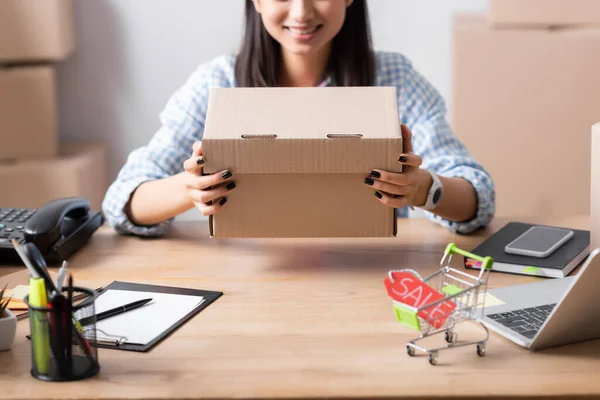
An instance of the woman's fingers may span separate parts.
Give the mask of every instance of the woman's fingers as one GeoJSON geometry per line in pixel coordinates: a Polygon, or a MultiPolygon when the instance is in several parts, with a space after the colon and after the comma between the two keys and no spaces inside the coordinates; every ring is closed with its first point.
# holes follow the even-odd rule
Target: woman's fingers
{"type": "Polygon", "coordinates": [[[417,170],[415,169],[400,173],[394,173],[381,170],[372,170],[369,175],[368,178],[381,181],[400,186],[404,186],[409,185],[417,181],[417,170]]]}
{"type": "Polygon", "coordinates": [[[420,156],[410,153],[406,153],[399,156],[398,161],[400,163],[404,166],[413,167],[417,168],[421,166],[422,162],[422,158],[420,156]]]}
{"type": "Polygon", "coordinates": [[[231,172],[226,170],[214,174],[208,175],[198,176],[194,176],[189,180],[187,185],[189,189],[195,189],[204,190],[212,188],[217,186],[225,182],[228,182],[232,180],[233,176],[231,172]]]}
{"type": "Polygon", "coordinates": [[[413,196],[416,192],[418,188],[416,184],[411,184],[403,186],[396,185],[385,182],[368,177],[364,179],[365,185],[369,186],[378,191],[384,192],[389,194],[398,195],[404,195],[413,196]]]}
{"type": "Polygon", "coordinates": [[[387,206],[395,208],[402,208],[406,206],[411,206],[411,202],[407,196],[397,196],[382,192],[376,191],[374,194],[379,200],[382,203],[387,206]]]}
{"type": "Polygon", "coordinates": [[[185,171],[198,175],[202,175],[202,170],[205,160],[202,154],[202,141],[196,141],[193,146],[192,154],[189,158],[184,161],[184,167],[185,171]]]}
{"type": "Polygon", "coordinates": [[[197,208],[198,208],[203,216],[207,216],[212,215],[219,211],[227,201],[227,197],[221,197],[210,203],[195,203],[197,208]]]}
{"type": "Polygon", "coordinates": [[[223,197],[228,193],[235,190],[236,186],[234,182],[230,182],[228,183],[217,187],[213,189],[207,190],[192,189],[188,189],[188,195],[194,202],[199,203],[207,203],[212,202],[221,197],[223,197]]]}

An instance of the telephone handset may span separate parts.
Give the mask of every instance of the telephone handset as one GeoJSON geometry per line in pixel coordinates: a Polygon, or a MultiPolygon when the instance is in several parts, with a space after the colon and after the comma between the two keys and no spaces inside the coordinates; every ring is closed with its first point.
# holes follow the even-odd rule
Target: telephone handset
{"type": "Polygon", "coordinates": [[[83,198],[74,197],[54,200],[49,202],[41,208],[37,210],[18,208],[0,208],[0,262],[21,263],[11,243],[12,237],[23,243],[29,242],[36,245],[48,264],[60,263],[86,244],[94,232],[103,224],[104,220],[101,213],[92,211],[89,200],[83,198]]]}

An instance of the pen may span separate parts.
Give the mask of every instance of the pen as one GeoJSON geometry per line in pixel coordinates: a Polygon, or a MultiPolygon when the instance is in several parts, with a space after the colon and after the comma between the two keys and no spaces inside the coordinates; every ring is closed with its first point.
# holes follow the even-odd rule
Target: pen
{"type": "Polygon", "coordinates": [[[66,273],[67,273],[67,265],[68,265],[67,261],[63,261],[61,268],[59,269],[56,286],[59,293],[62,292],[63,285],[66,273]]]}
{"type": "Polygon", "coordinates": [[[18,242],[15,238],[11,239],[13,246],[28,270],[31,278],[39,278],[41,277],[33,266],[23,248],[18,242]]]}
{"type": "MultiPolygon", "coordinates": [[[[73,318],[73,279],[71,274],[69,274],[68,283],[68,300],[66,304],[67,312],[65,316],[66,322],[66,332],[68,332],[67,359],[71,361],[72,353],[72,340],[73,318]]],[[[60,281],[59,283],[61,286],[62,284],[60,281]]]]}
{"type": "Polygon", "coordinates": [[[97,322],[110,317],[138,308],[152,301],[152,297],[147,299],[139,300],[131,303],[108,310],[100,313],[95,316],[92,316],[81,319],[80,322],[82,326],[89,325],[95,318],[96,322],[97,322]]]}
{"type": "MultiPolygon", "coordinates": [[[[46,288],[51,295],[53,291],[57,291],[57,289],[47,270],[47,265],[44,258],[37,247],[32,243],[26,243],[25,248],[25,253],[27,254],[33,268],[35,268],[38,274],[45,280],[46,288]]],[[[58,295],[62,296],[62,293],[58,292],[58,295]]]]}

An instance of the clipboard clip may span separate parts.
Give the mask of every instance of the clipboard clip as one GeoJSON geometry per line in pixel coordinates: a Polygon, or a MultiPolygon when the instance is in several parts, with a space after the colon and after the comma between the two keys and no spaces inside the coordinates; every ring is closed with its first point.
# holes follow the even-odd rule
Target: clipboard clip
{"type": "Polygon", "coordinates": [[[123,336],[113,335],[107,333],[99,329],[96,329],[96,343],[100,345],[110,346],[114,347],[118,347],[123,344],[127,342],[127,337],[123,336]],[[101,333],[102,335],[97,334],[101,333]]]}

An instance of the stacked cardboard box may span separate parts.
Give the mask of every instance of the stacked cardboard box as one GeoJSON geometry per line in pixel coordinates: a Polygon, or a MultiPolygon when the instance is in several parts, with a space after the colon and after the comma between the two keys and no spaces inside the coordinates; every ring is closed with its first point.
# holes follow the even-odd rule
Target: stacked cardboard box
{"type": "Polygon", "coordinates": [[[569,17],[562,21],[556,13],[548,14],[547,3],[552,4],[551,10],[561,6],[568,17],[575,3],[588,4],[588,14],[598,16],[593,11],[600,1],[546,0],[492,0],[491,15],[457,16],[455,20],[454,45],[453,114],[451,118],[454,129],[473,155],[487,167],[496,183],[497,193],[497,215],[510,217],[590,215],[590,127],[600,119],[600,25],[589,25],[587,20],[569,17]]]}
{"type": "Polygon", "coordinates": [[[74,8],[73,0],[1,0],[0,5],[0,122],[0,206],[21,207],[39,207],[56,197],[79,196],[88,198],[99,208],[102,194],[80,183],[83,178],[93,172],[97,187],[106,188],[103,163],[99,158],[103,151],[98,150],[98,145],[84,144],[77,146],[60,143],[57,118],[57,91],[55,79],[55,66],[71,56],[76,47],[74,8]],[[87,159],[88,164],[93,161],[88,171],[74,166],[87,164],[65,161],[65,157],[70,160],[74,157],[87,159]]]}
{"type": "Polygon", "coordinates": [[[516,27],[520,25],[524,27],[538,27],[540,28],[585,25],[595,25],[600,24],[600,0],[489,0],[490,8],[489,19],[496,26],[516,27]]]}

